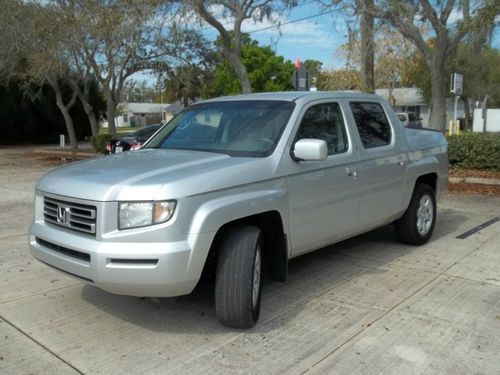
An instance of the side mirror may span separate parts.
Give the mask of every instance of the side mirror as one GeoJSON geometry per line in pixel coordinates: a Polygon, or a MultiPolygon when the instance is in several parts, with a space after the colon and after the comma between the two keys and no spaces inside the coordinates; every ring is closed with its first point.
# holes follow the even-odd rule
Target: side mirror
{"type": "Polygon", "coordinates": [[[296,160],[303,161],[323,161],[327,159],[328,155],[328,150],[326,141],[317,139],[301,139],[295,143],[294,147],[293,154],[296,160]]]}

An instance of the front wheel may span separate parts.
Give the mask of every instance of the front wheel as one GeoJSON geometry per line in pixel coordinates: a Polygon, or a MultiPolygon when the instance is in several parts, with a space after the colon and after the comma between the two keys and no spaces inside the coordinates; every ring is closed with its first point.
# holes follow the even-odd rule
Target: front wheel
{"type": "Polygon", "coordinates": [[[408,208],[403,216],[395,223],[397,238],[404,243],[412,245],[420,245],[428,241],[433,232],[436,220],[436,200],[434,191],[428,184],[418,184],[415,188],[408,208]]]}
{"type": "Polygon", "coordinates": [[[218,257],[215,291],[215,304],[217,317],[223,325],[234,328],[252,328],[259,317],[262,286],[262,234],[260,228],[245,225],[231,228],[222,241],[218,257]]]}

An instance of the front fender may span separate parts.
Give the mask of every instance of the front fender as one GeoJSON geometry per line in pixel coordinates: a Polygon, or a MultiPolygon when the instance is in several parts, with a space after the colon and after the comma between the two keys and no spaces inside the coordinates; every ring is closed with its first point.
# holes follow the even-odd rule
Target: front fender
{"type": "Polygon", "coordinates": [[[189,228],[189,233],[200,233],[215,232],[225,224],[238,219],[264,212],[275,210],[279,212],[283,218],[287,218],[286,208],[287,210],[287,190],[283,187],[277,188],[270,188],[248,192],[227,192],[222,196],[214,197],[199,206],[194,215],[189,228]]]}

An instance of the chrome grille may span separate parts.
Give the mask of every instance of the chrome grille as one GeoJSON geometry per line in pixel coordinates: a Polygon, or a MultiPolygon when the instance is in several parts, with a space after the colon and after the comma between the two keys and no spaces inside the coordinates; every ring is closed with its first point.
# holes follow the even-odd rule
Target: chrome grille
{"type": "Polygon", "coordinates": [[[64,201],[46,197],[44,199],[44,208],[43,215],[46,222],[73,230],[95,235],[96,223],[96,207],[94,206],[64,201]]]}

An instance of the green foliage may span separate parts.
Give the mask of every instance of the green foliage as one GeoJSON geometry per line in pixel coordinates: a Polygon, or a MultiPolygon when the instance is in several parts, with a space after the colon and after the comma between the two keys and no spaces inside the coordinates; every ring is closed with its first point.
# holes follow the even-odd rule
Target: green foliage
{"type": "Polygon", "coordinates": [[[178,67],[169,73],[167,78],[164,83],[164,89],[163,93],[167,102],[173,102],[178,101],[185,107],[196,100],[203,95],[206,90],[206,85],[210,80],[212,71],[200,65],[187,64],[178,67]]]}
{"type": "Polygon", "coordinates": [[[483,46],[480,51],[475,51],[472,47],[464,43],[457,48],[454,59],[450,65],[450,72],[458,72],[463,74],[464,78],[464,96],[475,100],[482,101],[486,95],[489,97],[489,106],[500,106],[500,69],[497,68],[500,66],[500,51],[494,48],[483,46]]]}
{"type": "Polygon", "coordinates": [[[323,64],[321,61],[309,59],[303,62],[303,64],[310,74],[310,76],[317,80],[321,74],[322,70],[322,66],[323,64]]]}
{"type": "Polygon", "coordinates": [[[91,137],[91,142],[93,147],[96,152],[100,153],[104,153],[105,149],[106,143],[111,141],[114,137],[112,134],[99,134],[91,137]]]}
{"type": "MultiPolygon", "coordinates": [[[[480,51],[475,51],[468,43],[462,43],[458,47],[454,54],[453,58],[448,61],[445,67],[446,75],[446,82],[448,82],[448,78],[454,71],[463,74],[464,80],[464,90],[463,97],[481,101],[488,95],[490,106],[496,106],[500,105],[500,71],[497,66],[500,66],[500,51],[496,49],[484,46],[480,51]]],[[[431,86],[430,69],[420,53],[416,52],[412,58],[413,63],[409,72],[409,80],[415,84],[420,90],[426,102],[431,103],[431,86]]]]}
{"type": "MultiPolygon", "coordinates": [[[[246,67],[253,92],[287,91],[293,89],[291,82],[291,78],[295,68],[292,62],[284,60],[283,56],[279,56],[268,46],[259,46],[258,42],[249,38],[243,38],[244,42],[241,52],[242,56],[242,63],[246,67]]],[[[222,60],[215,70],[211,84],[207,85],[206,91],[202,95],[206,97],[241,94],[241,85],[231,65],[227,61],[222,60]]]]}
{"type": "Polygon", "coordinates": [[[500,171],[500,134],[469,133],[465,133],[461,135],[448,136],[449,158],[450,165],[467,169],[490,170],[495,170],[500,171]]]}

